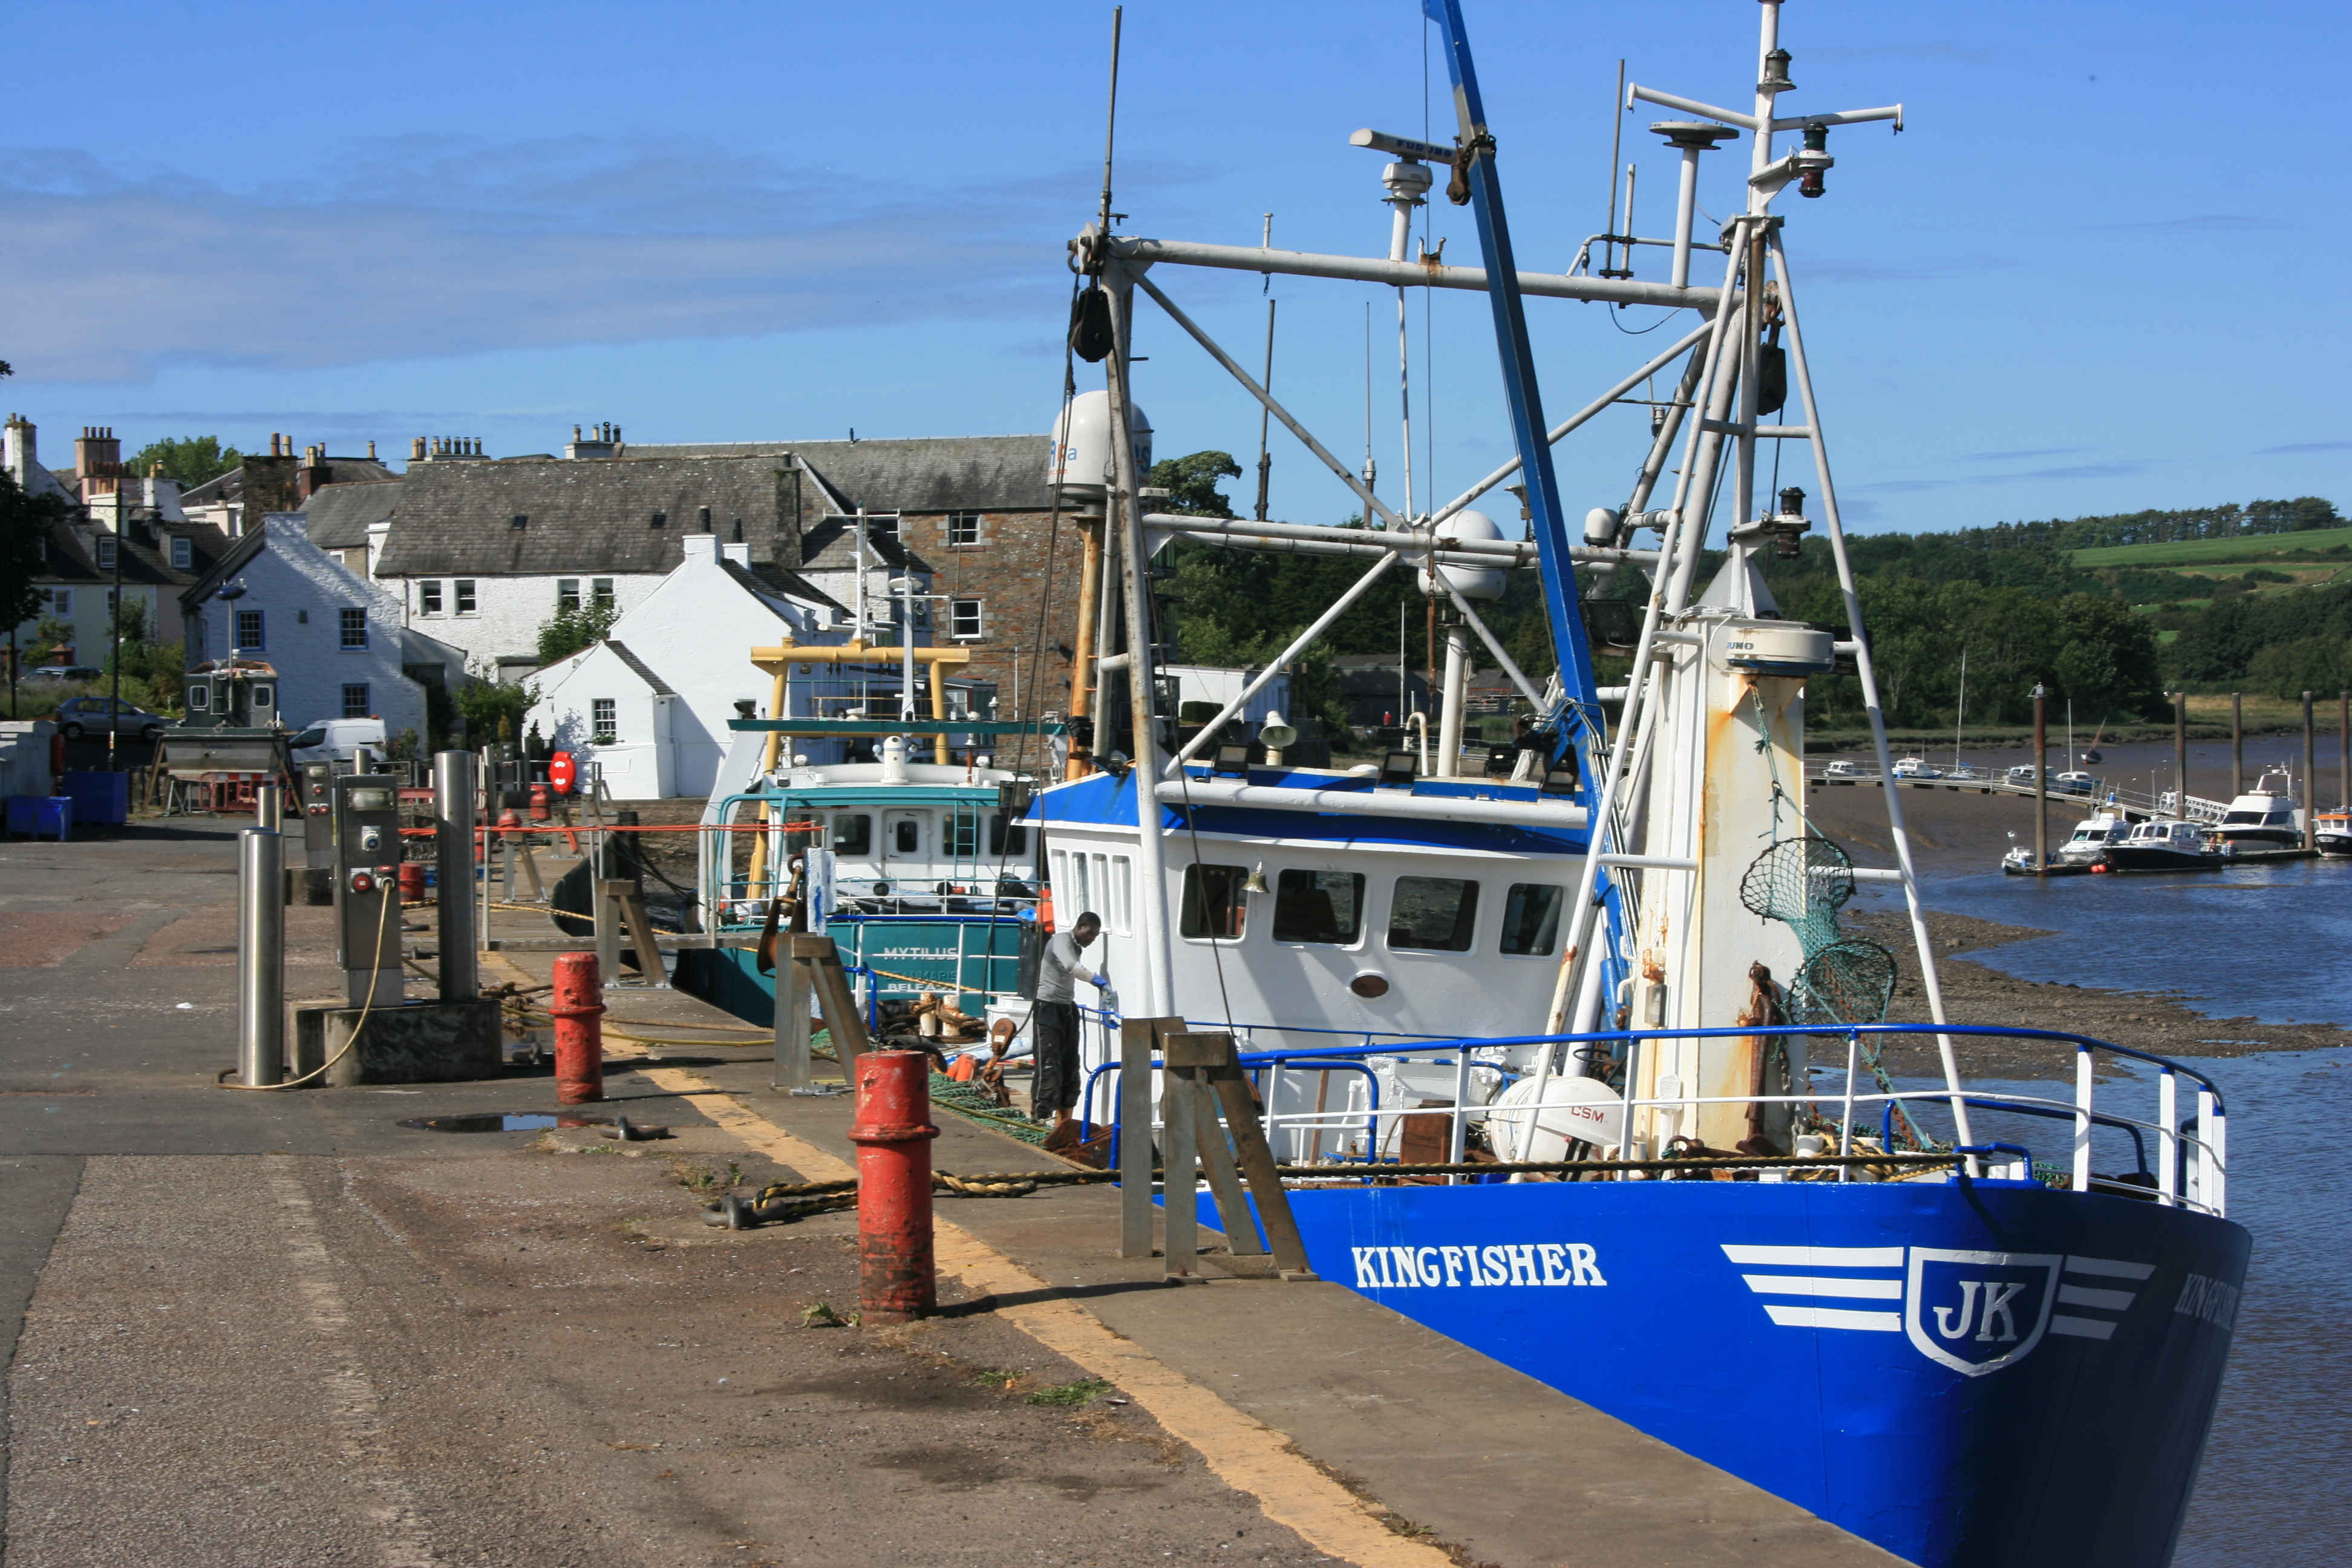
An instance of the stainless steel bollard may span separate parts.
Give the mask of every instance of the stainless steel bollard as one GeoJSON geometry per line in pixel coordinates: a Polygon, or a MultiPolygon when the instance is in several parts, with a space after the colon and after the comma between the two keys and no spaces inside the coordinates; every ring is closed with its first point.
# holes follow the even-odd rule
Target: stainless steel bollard
{"type": "Polygon", "coordinates": [[[257,788],[256,795],[257,806],[257,825],[262,830],[274,833],[282,832],[283,790],[274,782],[269,782],[257,788]]]}
{"type": "Polygon", "coordinates": [[[255,828],[239,833],[238,967],[238,1040],[240,1078],[245,1085],[255,1087],[278,1084],[283,1077],[285,1058],[284,944],[281,835],[272,830],[255,828]]]}
{"type": "Polygon", "coordinates": [[[474,848],[478,759],[469,752],[446,751],[436,754],[434,766],[436,865],[437,975],[442,1001],[468,1000],[479,994],[474,848]]]}

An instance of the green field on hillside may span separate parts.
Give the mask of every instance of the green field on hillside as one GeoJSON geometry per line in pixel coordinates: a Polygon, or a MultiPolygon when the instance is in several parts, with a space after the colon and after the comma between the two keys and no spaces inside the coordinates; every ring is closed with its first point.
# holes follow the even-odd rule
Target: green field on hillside
{"type": "Polygon", "coordinates": [[[2332,549],[2352,546],[2352,527],[2293,532],[2084,549],[2069,552],[2072,563],[2078,569],[2148,568],[2190,565],[2201,568],[2231,564],[2266,565],[2283,561],[2315,560],[2332,549]]]}

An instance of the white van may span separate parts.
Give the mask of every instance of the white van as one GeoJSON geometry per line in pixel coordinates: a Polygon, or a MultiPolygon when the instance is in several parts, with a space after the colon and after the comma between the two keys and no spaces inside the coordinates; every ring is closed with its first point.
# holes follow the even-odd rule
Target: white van
{"type": "Polygon", "coordinates": [[[298,764],[316,761],[349,762],[362,746],[380,757],[388,750],[386,725],[379,717],[321,720],[289,739],[292,760],[298,764]]]}

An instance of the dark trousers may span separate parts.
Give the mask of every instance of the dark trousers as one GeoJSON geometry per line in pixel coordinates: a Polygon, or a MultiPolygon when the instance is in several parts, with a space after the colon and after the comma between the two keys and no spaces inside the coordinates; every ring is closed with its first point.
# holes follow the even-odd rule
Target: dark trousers
{"type": "Polygon", "coordinates": [[[1035,1067],[1033,1094],[1033,1114],[1040,1117],[1076,1107],[1082,1083],[1078,1049],[1079,1014],[1075,1002],[1039,1001],[1034,1004],[1033,1025],[1035,1067]]]}

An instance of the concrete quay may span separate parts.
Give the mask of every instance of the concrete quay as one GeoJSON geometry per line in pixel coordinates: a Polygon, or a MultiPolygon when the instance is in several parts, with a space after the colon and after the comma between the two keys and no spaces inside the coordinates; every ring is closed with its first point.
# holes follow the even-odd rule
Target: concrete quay
{"type": "MultiPolygon", "coordinates": [[[[828,1179],[847,1168],[847,1101],[773,1093],[764,1037],[674,991],[613,987],[604,1105],[580,1109],[667,1126],[671,1137],[624,1146],[592,1126],[455,1135],[402,1128],[406,1118],[556,1110],[549,1070],[511,1067],[495,1079],[251,1093],[214,1086],[235,1058],[235,826],[136,826],[112,840],[0,844],[0,1297],[6,1568],[142,1563],[442,1564],[1365,1563],[1829,1565],[1895,1561],[1799,1510],[1336,1286],[1226,1279],[1168,1288],[1156,1261],[1115,1258],[1115,1194],[1098,1187],[940,1202],[940,1316],[898,1329],[809,1326],[856,1306],[854,1216],[842,1213],[736,1234],[706,1226],[702,1203],[731,1184],[828,1179]]],[[[1051,1156],[946,1115],[934,1161],[957,1173],[1051,1168],[1051,1156]]],[[[289,995],[332,986],[329,910],[288,910],[289,995]]],[[[484,983],[544,984],[551,952],[486,954],[484,983]]],[[[500,914],[499,935],[544,932],[542,916],[500,914]]]]}

